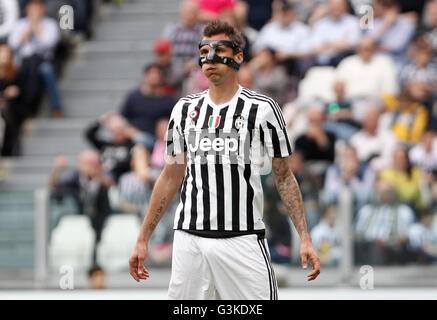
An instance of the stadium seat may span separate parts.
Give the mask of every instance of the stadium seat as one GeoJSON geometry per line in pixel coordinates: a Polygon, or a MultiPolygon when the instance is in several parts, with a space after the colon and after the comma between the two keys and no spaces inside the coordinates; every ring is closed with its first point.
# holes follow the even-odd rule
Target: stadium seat
{"type": "Polygon", "coordinates": [[[324,102],[329,102],[334,100],[335,98],[333,87],[335,76],[335,69],[332,67],[311,67],[308,71],[305,77],[299,84],[299,99],[306,100],[320,100],[324,102]]]}
{"type": "Polygon", "coordinates": [[[97,247],[97,263],[107,270],[114,271],[126,270],[128,267],[128,260],[136,243],[140,228],[140,222],[137,215],[133,214],[112,214],[107,220],[104,228],[102,232],[102,237],[100,242],[97,247]]]}
{"type": "Polygon", "coordinates": [[[61,218],[59,223],[52,233],[49,248],[49,265],[56,270],[65,265],[70,266],[76,271],[80,270],[83,271],[91,267],[95,242],[95,233],[91,225],[89,217],[82,215],[66,215],[61,218]]]}

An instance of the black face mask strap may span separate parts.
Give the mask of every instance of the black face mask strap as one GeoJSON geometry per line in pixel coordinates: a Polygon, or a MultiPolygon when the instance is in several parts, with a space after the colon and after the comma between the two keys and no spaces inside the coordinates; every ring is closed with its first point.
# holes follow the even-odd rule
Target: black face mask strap
{"type": "Polygon", "coordinates": [[[235,51],[241,51],[240,46],[234,42],[225,40],[204,40],[199,43],[199,49],[205,45],[207,45],[211,48],[207,56],[199,58],[199,65],[201,66],[208,61],[219,63],[222,63],[229,66],[233,68],[238,72],[240,64],[236,62],[233,58],[225,57],[221,57],[217,55],[215,51],[217,47],[221,45],[226,46],[231,48],[235,51]]]}

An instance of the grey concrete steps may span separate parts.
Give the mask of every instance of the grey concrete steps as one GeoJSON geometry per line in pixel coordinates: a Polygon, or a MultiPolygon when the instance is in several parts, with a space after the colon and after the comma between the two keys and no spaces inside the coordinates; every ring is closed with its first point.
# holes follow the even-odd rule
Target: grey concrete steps
{"type": "Polygon", "coordinates": [[[82,60],[73,61],[70,66],[65,71],[65,79],[74,80],[79,80],[90,79],[94,80],[109,79],[131,79],[135,78],[139,79],[142,75],[142,71],[145,65],[153,61],[153,57],[145,56],[144,58],[134,59],[125,59],[121,56],[117,59],[101,59],[92,61],[82,60]]]}
{"type": "Polygon", "coordinates": [[[64,154],[69,155],[76,156],[83,150],[89,148],[88,144],[83,137],[79,136],[53,137],[39,136],[24,139],[23,144],[23,156],[39,156],[46,155],[55,156],[59,154],[64,154]]]}
{"type": "Polygon", "coordinates": [[[165,27],[165,23],[161,24],[157,24],[155,19],[149,19],[148,20],[138,21],[121,21],[117,22],[111,21],[106,21],[102,22],[102,27],[97,30],[95,36],[97,40],[136,40],[155,39],[159,37],[162,33],[165,27]]]}
{"type": "Polygon", "coordinates": [[[17,174],[11,174],[10,176],[6,176],[5,180],[0,182],[0,192],[12,192],[10,191],[18,192],[30,190],[36,190],[37,188],[46,187],[48,184],[48,176],[45,174],[37,174],[33,173],[31,174],[27,174],[23,175],[17,174]]]}
{"type": "Polygon", "coordinates": [[[127,3],[121,6],[107,6],[102,10],[104,15],[103,19],[115,18],[116,19],[122,19],[127,17],[132,19],[140,15],[149,15],[154,13],[157,15],[171,15],[169,18],[174,21],[174,18],[170,17],[178,16],[181,2],[180,0],[153,0],[151,1],[138,1],[127,3]]]}
{"type": "Polygon", "coordinates": [[[175,16],[178,17],[178,12],[172,8],[166,7],[158,7],[154,10],[150,7],[141,7],[137,9],[133,6],[125,9],[118,12],[108,12],[108,15],[100,22],[109,22],[116,23],[130,21],[142,22],[147,21],[156,21],[157,19],[160,21],[173,21],[175,16]]]}
{"type": "Polygon", "coordinates": [[[115,92],[110,92],[107,94],[103,94],[92,92],[79,92],[70,91],[68,97],[64,96],[65,115],[69,118],[92,118],[94,119],[99,117],[105,113],[111,111],[119,111],[125,96],[128,93],[119,91],[115,92]]]}
{"type": "Polygon", "coordinates": [[[65,116],[69,118],[79,118],[88,117],[94,119],[96,119],[102,115],[108,112],[115,111],[119,111],[119,105],[122,103],[106,104],[94,104],[87,102],[83,104],[75,102],[74,106],[66,104],[68,107],[65,112],[65,116]]]}
{"type": "Polygon", "coordinates": [[[90,92],[106,90],[119,90],[128,91],[135,87],[138,83],[138,79],[102,79],[98,81],[84,79],[79,81],[75,80],[66,80],[61,83],[60,86],[61,91],[90,91],[90,92]]]}
{"type": "Polygon", "coordinates": [[[49,118],[45,119],[41,119],[28,126],[25,130],[30,131],[33,136],[27,139],[31,139],[36,137],[43,138],[60,138],[78,136],[82,135],[86,127],[90,122],[89,118],[83,119],[54,119],[49,118]]]}
{"type": "MultiPolygon", "coordinates": [[[[25,162],[16,162],[10,165],[7,170],[9,174],[31,174],[35,172],[49,175],[52,170],[55,157],[45,157],[46,161],[36,162],[27,161],[25,162]]],[[[77,163],[76,157],[78,156],[73,156],[68,157],[75,160],[73,161],[69,161],[69,165],[66,169],[73,169],[77,163]]],[[[27,157],[31,160],[36,161],[32,159],[38,158],[39,157],[27,157]]],[[[0,200],[1,201],[3,204],[3,200],[0,200]]]]}

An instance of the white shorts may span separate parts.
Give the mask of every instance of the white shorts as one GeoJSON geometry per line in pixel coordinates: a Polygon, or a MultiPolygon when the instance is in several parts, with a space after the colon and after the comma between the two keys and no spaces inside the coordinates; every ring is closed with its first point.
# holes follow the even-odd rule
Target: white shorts
{"type": "Polygon", "coordinates": [[[210,238],[200,237],[177,229],[174,234],[172,262],[172,272],[168,294],[168,299],[183,300],[210,300],[214,299],[233,300],[278,300],[277,283],[271,263],[266,239],[258,239],[258,235],[253,234],[228,238],[210,238]]]}

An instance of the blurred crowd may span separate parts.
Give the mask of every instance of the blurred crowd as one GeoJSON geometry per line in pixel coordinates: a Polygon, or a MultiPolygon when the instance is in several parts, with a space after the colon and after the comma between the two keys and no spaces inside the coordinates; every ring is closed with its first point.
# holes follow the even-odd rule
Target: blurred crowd
{"type": "MultiPolygon", "coordinates": [[[[184,0],[180,7],[180,20],[170,25],[157,37],[153,47],[155,61],[144,68],[142,82],[128,94],[116,111],[103,115],[90,124],[85,133],[91,148],[81,153],[77,170],[68,174],[62,174],[68,160],[60,155],[56,160],[50,183],[56,195],[74,194],[81,213],[91,216],[98,239],[106,217],[114,213],[129,212],[143,216],[155,181],[164,165],[165,134],[171,109],[179,97],[208,89],[208,82],[198,65],[198,44],[204,24],[213,19],[225,20],[240,30],[245,40],[243,64],[238,74],[241,85],[272,97],[281,105],[294,151],[289,163],[302,189],[311,236],[324,266],[336,266],[342,257],[341,242],[342,225],[338,215],[345,204],[341,197],[347,188],[351,193],[355,264],[387,264],[428,263],[437,261],[437,136],[437,1],[373,0],[277,0],[271,1],[241,0],[184,0]]],[[[272,260],[277,263],[290,263],[293,247],[290,221],[275,189],[273,176],[267,175],[262,177],[265,190],[265,218],[272,260]]],[[[170,258],[174,204],[160,224],[154,237],[156,250],[151,250],[150,259],[170,258]]],[[[15,44],[26,39],[25,34],[11,36],[9,42],[18,58],[26,59],[28,50],[19,50],[15,44]]],[[[37,69],[50,73],[46,58],[37,69]]],[[[20,30],[29,30],[27,20],[22,20],[20,30]]],[[[54,114],[62,104],[52,100],[54,114]]],[[[35,43],[30,49],[41,48],[35,43]]]]}
{"type": "Polygon", "coordinates": [[[62,118],[64,114],[62,100],[58,87],[58,80],[65,64],[79,39],[91,39],[93,21],[97,1],[77,0],[1,0],[0,5],[0,156],[20,156],[20,139],[23,123],[28,119],[40,114],[43,100],[47,95],[50,108],[50,115],[54,118],[62,118]],[[64,5],[69,5],[73,7],[74,30],[61,31],[59,20],[60,8],[64,5]]]}

